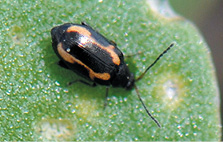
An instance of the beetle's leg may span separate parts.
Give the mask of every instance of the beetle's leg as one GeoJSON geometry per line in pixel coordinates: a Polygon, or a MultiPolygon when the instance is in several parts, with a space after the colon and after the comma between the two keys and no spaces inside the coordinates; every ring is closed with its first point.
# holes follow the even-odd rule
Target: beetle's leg
{"type": "Polygon", "coordinates": [[[58,63],[59,66],[65,68],[65,69],[69,69],[67,65],[66,65],[61,59],[58,63]]]}
{"type": "Polygon", "coordinates": [[[104,109],[105,109],[107,105],[108,95],[109,87],[106,87],[106,92],[104,104],[104,109]]]}
{"type": "Polygon", "coordinates": [[[93,87],[97,86],[96,85],[95,81],[93,84],[90,84],[90,83],[83,80],[77,79],[79,80],[75,80],[68,83],[69,86],[73,84],[74,83],[79,82],[89,86],[93,87]]]}
{"type": "Polygon", "coordinates": [[[138,55],[143,53],[145,52],[139,51],[137,53],[126,55],[124,56],[127,58],[138,55]]]}
{"type": "Polygon", "coordinates": [[[86,26],[90,27],[92,26],[88,25],[85,21],[82,21],[81,24],[86,26]]]}
{"type": "Polygon", "coordinates": [[[116,42],[112,40],[109,41],[115,46],[117,46],[116,42]]]}
{"type": "MultiPolygon", "coordinates": [[[[154,62],[154,64],[153,62],[151,67],[147,67],[150,68],[162,57],[165,53],[167,53],[168,50],[172,47],[173,47],[174,44],[172,43],[167,49],[163,51],[164,52],[160,54],[154,62]]],[[[129,57],[134,56],[140,54],[145,53],[145,51],[138,51],[137,53],[128,55],[125,55],[125,57],[129,57]]]]}

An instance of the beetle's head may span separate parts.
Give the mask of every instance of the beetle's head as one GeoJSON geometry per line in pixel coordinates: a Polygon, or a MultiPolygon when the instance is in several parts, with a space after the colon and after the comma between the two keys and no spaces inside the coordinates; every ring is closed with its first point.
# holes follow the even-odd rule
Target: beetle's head
{"type": "Polygon", "coordinates": [[[135,81],[134,74],[129,72],[128,66],[124,63],[123,65],[122,63],[119,67],[119,69],[117,73],[116,74],[115,78],[113,78],[112,82],[112,86],[115,87],[121,87],[127,89],[125,90],[129,90],[133,88],[134,86],[135,81]]]}
{"type": "Polygon", "coordinates": [[[135,82],[135,78],[133,73],[130,73],[130,76],[128,76],[128,81],[125,88],[127,89],[125,90],[129,90],[133,88],[135,82]]]}

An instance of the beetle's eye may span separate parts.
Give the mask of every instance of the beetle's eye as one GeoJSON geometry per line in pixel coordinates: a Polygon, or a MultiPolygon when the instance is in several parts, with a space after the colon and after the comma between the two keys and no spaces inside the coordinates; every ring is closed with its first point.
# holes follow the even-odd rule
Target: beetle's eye
{"type": "Polygon", "coordinates": [[[67,52],[69,53],[71,50],[70,48],[67,48],[66,51],[67,52]]]}

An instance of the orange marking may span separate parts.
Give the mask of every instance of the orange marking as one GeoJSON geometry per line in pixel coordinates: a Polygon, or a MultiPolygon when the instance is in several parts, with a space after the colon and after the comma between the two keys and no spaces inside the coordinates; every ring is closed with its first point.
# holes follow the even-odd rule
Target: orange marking
{"type": "Polygon", "coordinates": [[[74,57],[69,54],[63,49],[61,41],[57,46],[57,49],[60,56],[66,61],[72,64],[73,63],[75,62],[74,57]]]}
{"type": "Polygon", "coordinates": [[[75,63],[76,63],[83,66],[89,71],[89,78],[90,76],[91,80],[95,80],[93,79],[96,78],[103,80],[109,80],[110,78],[110,74],[108,73],[96,73],[86,65],[82,62],[71,55],[64,50],[62,46],[62,43],[59,43],[57,47],[58,52],[61,57],[66,61],[72,64],[75,63]]]}
{"type": "MultiPolygon", "coordinates": [[[[88,44],[88,42],[91,42],[96,45],[102,49],[106,50],[111,55],[113,63],[117,65],[120,65],[120,59],[118,55],[114,52],[114,48],[116,48],[112,45],[110,45],[106,47],[100,44],[91,37],[91,33],[89,31],[82,27],[78,26],[72,26],[68,28],[67,31],[68,32],[76,32],[84,36],[85,37],[86,37],[90,40],[85,39],[85,42],[82,44],[88,44]]],[[[87,46],[81,45],[81,47],[85,48],[87,46]]]]}
{"type": "Polygon", "coordinates": [[[84,35],[90,38],[91,37],[91,33],[85,28],[78,26],[72,26],[68,28],[67,31],[68,32],[76,32],[82,35],[84,35]]]}
{"type": "Polygon", "coordinates": [[[112,45],[111,45],[107,47],[106,48],[100,45],[97,45],[100,47],[104,49],[111,54],[111,56],[114,64],[115,62],[116,65],[120,65],[120,59],[118,55],[114,52],[114,48],[116,48],[112,45]]]}

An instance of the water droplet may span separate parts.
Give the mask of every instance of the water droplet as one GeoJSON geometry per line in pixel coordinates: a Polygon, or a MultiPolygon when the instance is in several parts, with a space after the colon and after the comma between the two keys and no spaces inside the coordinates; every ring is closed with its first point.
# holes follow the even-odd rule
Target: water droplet
{"type": "Polygon", "coordinates": [[[199,114],[199,119],[201,120],[205,119],[200,115],[199,114]]]}
{"type": "Polygon", "coordinates": [[[66,93],[70,92],[67,90],[69,89],[67,89],[62,90],[66,93]]]}
{"type": "Polygon", "coordinates": [[[87,127],[89,127],[89,124],[87,123],[84,125],[87,127]]]}
{"type": "Polygon", "coordinates": [[[58,86],[60,86],[60,83],[57,81],[54,83],[58,86]]]}
{"type": "Polygon", "coordinates": [[[29,111],[25,109],[23,112],[24,114],[28,114],[29,112],[29,111]]]}
{"type": "Polygon", "coordinates": [[[75,113],[77,111],[74,109],[73,108],[72,113],[75,113]]]}
{"type": "Polygon", "coordinates": [[[197,136],[197,133],[195,132],[192,134],[195,136],[197,136]]]}

